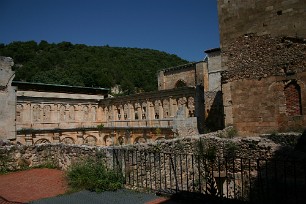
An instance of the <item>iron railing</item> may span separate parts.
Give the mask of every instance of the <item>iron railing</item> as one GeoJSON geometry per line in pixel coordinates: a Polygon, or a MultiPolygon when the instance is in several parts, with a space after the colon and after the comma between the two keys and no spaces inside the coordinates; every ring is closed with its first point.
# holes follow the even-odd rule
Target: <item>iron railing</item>
{"type": "Polygon", "coordinates": [[[218,197],[221,199],[235,199],[249,202],[260,203],[304,203],[306,198],[306,161],[271,159],[255,159],[231,157],[231,158],[207,157],[202,155],[153,152],[135,150],[113,149],[112,155],[113,159],[112,167],[116,172],[124,175],[126,187],[146,189],[157,192],[173,194],[184,192],[198,193],[211,196],[218,197]]]}

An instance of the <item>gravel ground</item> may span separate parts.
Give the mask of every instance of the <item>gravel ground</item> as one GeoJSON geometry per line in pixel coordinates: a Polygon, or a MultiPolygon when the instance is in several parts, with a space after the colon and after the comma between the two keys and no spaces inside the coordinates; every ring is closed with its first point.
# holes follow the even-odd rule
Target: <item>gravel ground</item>
{"type": "Polygon", "coordinates": [[[143,204],[147,202],[153,201],[161,197],[159,197],[153,194],[144,193],[136,192],[128,190],[122,189],[124,190],[119,190],[112,192],[108,192],[110,191],[100,193],[85,191],[83,191],[66,195],[59,196],[50,198],[47,198],[35,201],[29,202],[32,204],[88,204],[86,203],[95,204],[102,204],[100,203],[107,204],[143,204]]]}

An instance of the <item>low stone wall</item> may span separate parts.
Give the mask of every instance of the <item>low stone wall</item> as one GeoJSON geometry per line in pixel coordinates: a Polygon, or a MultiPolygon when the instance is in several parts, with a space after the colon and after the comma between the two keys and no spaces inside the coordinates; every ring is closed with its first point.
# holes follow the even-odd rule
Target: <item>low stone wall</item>
{"type": "Polygon", "coordinates": [[[51,144],[43,144],[32,146],[20,145],[22,146],[4,146],[0,147],[0,169],[5,168],[11,170],[17,170],[26,167],[32,167],[52,163],[63,169],[67,169],[72,162],[85,158],[96,158],[102,155],[107,163],[107,166],[111,168],[114,161],[113,152],[119,150],[157,153],[161,152],[183,154],[202,154],[206,155],[208,151],[216,157],[235,157],[251,159],[268,159],[278,157],[287,157],[306,158],[305,155],[298,153],[291,154],[299,142],[300,134],[272,135],[265,135],[261,137],[239,137],[231,139],[223,137],[232,136],[231,129],[225,129],[225,130],[212,133],[168,140],[161,140],[153,143],[130,145],[107,147],[102,147],[79,145],[51,144]]]}

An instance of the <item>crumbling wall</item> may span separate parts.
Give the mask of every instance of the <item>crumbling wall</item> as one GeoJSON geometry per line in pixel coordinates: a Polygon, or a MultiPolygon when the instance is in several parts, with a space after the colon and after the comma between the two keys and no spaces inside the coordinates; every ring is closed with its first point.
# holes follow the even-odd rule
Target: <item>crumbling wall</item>
{"type": "Polygon", "coordinates": [[[289,37],[272,37],[268,35],[261,36],[253,35],[246,35],[238,38],[229,44],[228,48],[222,51],[223,56],[227,58],[226,71],[222,73],[223,84],[225,82],[246,79],[255,79],[260,80],[272,76],[285,76],[306,71],[306,39],[293,38],[289,37]]]}
{"type": "Polygon", "coordinates": [[[248,135],[251,133],[261,133],[291,131],[302,131],[306,126],[306,50],[306,40],[294,38],[284,37],[258,36],[250,35],[237,38],[222,54],[229,60],[226,62],[227,70],[222,73],[223,98],[225,106],[226,125],[234,125],[241,134],[248,135]],[[289,84],[295,84],[298,88],[296,95],[285,87],[289,84]],[[292,102],[298,103],[298,107],[292,107],[299,110],[294,111],[295,115],[291,113],[289,107],[292,102]]]}
{"type": "Polygon", "coordinates": [[[270,132],[287,131],[299,131],[306,127],[306,91],[305,87],[306,81],[306,22],[305,1],[301,0],[248,0],[244,1],[240,0],[219,0],[218,5],[222,66],[222,86],[225,120],[225,126],[234,125],[241,134],[246,135],[270,132]]]}
{"type": "MultiPolygon", "coordinates": [[[[167,140],[160,140],[152,143],[148,143],[133,145],[128,145],[109,147],[103,147],[80,145],[53,144],[25,145],[4,146],[0,147],[0,168],[7,168],[11,170],[15,170],[24,167],[31,167],[41,165],[52,162],[61,168],[66,169],[74,162],[80,159],[88,158],[103,157],[108,166],[112,169],[114,150],[154,153],[194,154],[198,154],[200,140],[205,151],[209,149],[215,149],[214,155],[217,157],[227,157],[229,153],[239,158],[252,159],[269,159],[279,157],[286,158],[290,155],[290,159],[294,159],[294,155],[299,159],[305,158],[305,152],[292,155],[291,154],[299,144],[300,138],[305,138],[299,134],[268,135],[260,137],[252,137],[246,138],[240,137],[230,138],[232,129],[225,129],[225,130],[203,135],[197,135],[167,140]]],[[[299,145],[304,147],[304,142],[299,145]]]]}
{"type": "Polygon", "coordinates": [[[4,57],[0,56],[0,122],[0,140],[5,140],[14,139],[16,134],[15,133],[15,114],[16,100],[16,96],[14,87],[11,86],[12,81],[15,75],[14,76],[14,72],[12,69],[13,64],[14,64],[12,59],[8,57],[4,57]]]}

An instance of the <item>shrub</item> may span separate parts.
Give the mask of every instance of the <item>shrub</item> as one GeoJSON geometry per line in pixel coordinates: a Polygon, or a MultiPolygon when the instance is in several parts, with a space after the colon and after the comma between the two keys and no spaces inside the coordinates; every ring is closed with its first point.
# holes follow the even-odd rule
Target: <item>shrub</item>
{"type": "Polygon", "coordinates": [[[101,123],[100,125],[97,125],[97,128],[100,133],[104,128],[104,124],[101,123]]]}
{"type": "Polygon", "coordinates": [[[227,136],[230,138],[233,138],[237,136],[238,134],[238,133],[236,129],[232,127],[233,128],[229,128],[227,132],[227,136]]]}
{"type": "Polygon", "coordinates": [[[237,155],[237,151],[238,153],[239,149],[238,145],[233,142],[230,142],[226,144],[225,147],[225,156],[228,158],[235,158],[237,155]]]}
{"type": "Polygon", "coordinates": [[[118,189],[122,187],[123,179],[122,174],[107,169],[102,161],[95,161],[89,159],[72,164],[70,168],[67,171],[67,177],[69,186],[75,191],[84,189],[92,191],[100,192],[105,191],[113,191],[118,189]]]}

